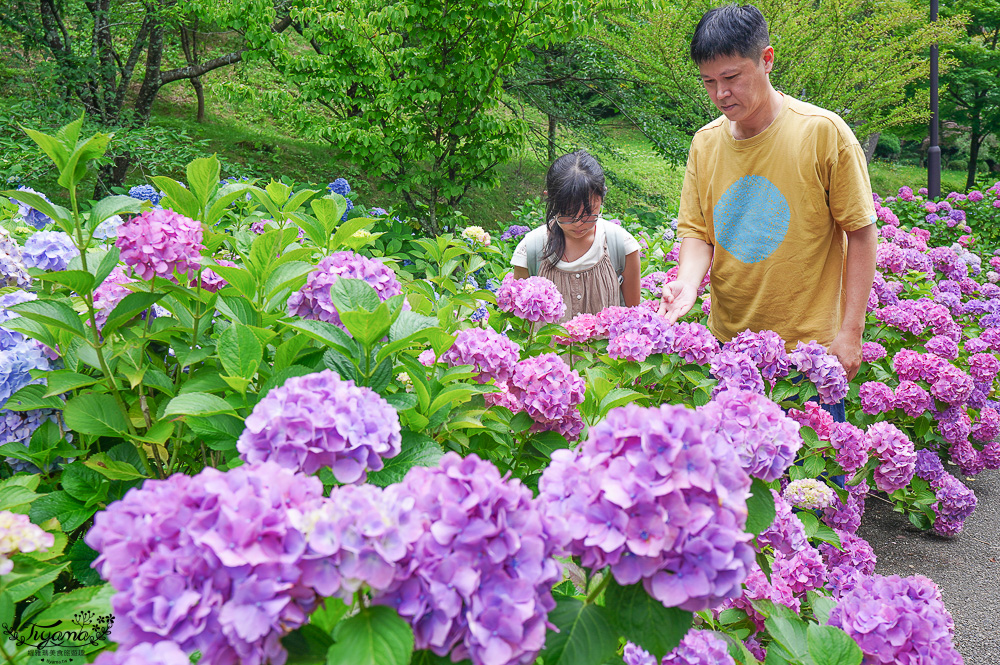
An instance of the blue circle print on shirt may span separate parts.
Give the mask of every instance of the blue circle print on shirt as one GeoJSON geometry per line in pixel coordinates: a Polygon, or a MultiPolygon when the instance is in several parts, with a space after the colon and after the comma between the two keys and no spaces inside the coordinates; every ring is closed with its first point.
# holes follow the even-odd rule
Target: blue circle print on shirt
{"type": "Polygon", "coordinates": [[[714,222],[716,242],[743,263],[751,264],[765,260],[777,249],[787,235],[790,219],[790,209],[786,199],[774,184],[763,176],[749,175],[741,178],[731,185],[719,199],[714,208],[714,222]]]}

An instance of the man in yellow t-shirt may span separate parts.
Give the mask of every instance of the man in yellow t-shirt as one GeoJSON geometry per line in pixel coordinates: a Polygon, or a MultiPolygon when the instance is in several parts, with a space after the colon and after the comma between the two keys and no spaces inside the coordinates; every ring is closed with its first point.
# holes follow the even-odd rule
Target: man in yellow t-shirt
{"type": "Polygon", "coordinates": [[[876,220],[864,153],[849,126],[836,114],[792,98],[774,89],[768,77],[775,60],[764,18],[756,7],[731,5],[710,9],[698,23],[690,50],[710,98],[723,115],[696,132],[690,149],[680,204],[678,237],[682,239],[677,280],[665,285],[660,312],[673,322],[690,310],[696,299],[698,286],[711,266],[712,307],[708,326],[723,343],[744,330],[775,330],[792,349],[798,341],[818,341],[839,358],[851,380],[859,369],[866,308],[875,270],[876,220]]]}

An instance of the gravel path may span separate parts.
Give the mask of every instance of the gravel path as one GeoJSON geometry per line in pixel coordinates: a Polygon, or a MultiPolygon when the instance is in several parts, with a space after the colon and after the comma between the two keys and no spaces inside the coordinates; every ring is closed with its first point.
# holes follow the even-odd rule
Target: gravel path
{"type": "MultiPolygon", "coordinates": [[[[978,501],[977,509],[967,521],[964,532],[952,540],[916,530],[905,516],[895,513],[883,497],[870,496],[866,504],[866,512],[858,534],[870,542],[878,557],[876,572],[885,575],[897,574],[902,576],[921,574],[931,578],[939,585],[946,605],[954,617],[956,646],[965,659],[966,665],[995,665],[1000,659],[1000,572],[1000,472],[984,471],[978,477],[967,479],[967,485],[975,491],[978,501]]],[[[952,474],[959,475],[954,467],[947,467],[952,474]]]]}

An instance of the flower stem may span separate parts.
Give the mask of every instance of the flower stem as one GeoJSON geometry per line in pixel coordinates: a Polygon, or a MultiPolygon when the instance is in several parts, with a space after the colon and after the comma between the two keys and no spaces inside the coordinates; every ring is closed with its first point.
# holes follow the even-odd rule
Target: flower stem
{"type": "Polygon", "coordinates": [[[608,569],[604,573],[602,578],[598,584],[591,590],[586,599],[585,604],[593,604],[609,584],[613,576],[608,569]]]}

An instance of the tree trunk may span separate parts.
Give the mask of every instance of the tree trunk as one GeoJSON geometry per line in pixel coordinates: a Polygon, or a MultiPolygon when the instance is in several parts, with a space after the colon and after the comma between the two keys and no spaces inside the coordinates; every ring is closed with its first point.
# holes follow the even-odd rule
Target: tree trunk
{"type": "Polygon", "coordinates": [[[981,135],[974,124],[970,137],[970,149],[967,176],[967,180],[965,190],[967,191],[973,188],[975,184],[977,169],[978,158],[981,144],[985,137],[981,135]]]}
{"type": "Polygon", "coordinates": [[[876,132],[868,137],[864,145],[864,150],[867,164],[871,164],[882,132],[876,132]]]}
{"type": "Polygon", "coordinates": [[[197,112],[196,121],[202,124],[205,120],[205,102],[203,85],[198,76],[190,78],[192,86],[195,90],[197,101],[197,112]]]}
{"type": "Polygon", "coordinates": [[[121,187],[124,183],[130,166],[132,162],[132,157],[130,153],[125,152],[113,157],[112,162],[101,166],[98,172],[93,196],[94,200],[98,200],[111,193],[112,187],[121,187]]]}
{"type": "Polygon", "coordinates": [[[547,149],[548,163],[550,164],[554,162],[556,158],[555,154],[556,150],[556,140],[557,124],[556,117],[552,114],[548,114],[548,140],[547,149]]]}

